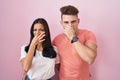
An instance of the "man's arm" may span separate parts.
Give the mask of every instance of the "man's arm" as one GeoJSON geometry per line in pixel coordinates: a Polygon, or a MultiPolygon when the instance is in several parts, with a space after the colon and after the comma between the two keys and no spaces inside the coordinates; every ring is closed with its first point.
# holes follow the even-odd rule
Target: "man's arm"
{"type": "Polygon", "coordinates": [[[60,68],[60,62],[59,64],[55,64],[55,67],[59,72],[60,68]]]}
{"type": "Polygon", "coordinates": [[[96,57],[97,53],[97,45],[94,44],[89,42],[87,43],[84,44],[86,45],[82,44],[79,40],[77,41],[73,43],[72,43],[75,47],[75,48],[77,51],[79,55],[83,60],[89,64],[92,64],[94,61],[96,57]]]}

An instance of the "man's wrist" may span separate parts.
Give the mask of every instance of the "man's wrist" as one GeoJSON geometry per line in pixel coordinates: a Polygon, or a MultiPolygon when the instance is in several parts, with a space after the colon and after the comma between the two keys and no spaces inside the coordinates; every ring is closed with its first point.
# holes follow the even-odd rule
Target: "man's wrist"
{"type": "Polygon", "coordinates": [[[76,36],[74,36],[71,41],[71,43],[75,43],[74,42],[78,41],[78,37],[76,36]]]}

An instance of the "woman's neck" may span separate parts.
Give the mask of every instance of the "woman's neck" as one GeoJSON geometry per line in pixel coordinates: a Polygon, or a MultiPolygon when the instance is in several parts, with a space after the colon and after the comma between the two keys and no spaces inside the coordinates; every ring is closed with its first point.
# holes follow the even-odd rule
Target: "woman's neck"
{"type": "Polygon", "coordinates": [[[44,50],[43,49],[42,44],[38,44],[37,46],[37,50],[40,51],[44,50]]]}

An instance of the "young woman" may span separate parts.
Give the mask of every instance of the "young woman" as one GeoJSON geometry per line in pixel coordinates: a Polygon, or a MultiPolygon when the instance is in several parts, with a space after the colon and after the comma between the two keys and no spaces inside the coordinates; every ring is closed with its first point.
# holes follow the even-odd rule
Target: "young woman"
{"type": "Polygon", "coordinates": [[[54,69],[55,65],[55,64],[59,63],[58,55],[57,55],[55,50],[53,49],[56,49],[52,46],[51,42],[50,33],[47,21],[46,20],[42,18],[39,18],[35,20],[32,25],[30,31],[30,35],[31,35],[29,44],[27,45],[22,46],[21,49],[21,55],[20,59],[22,67],[24,71],[24,73],[22,79],[23,80],[51,80],[51,79],[55,73],[54,69]]]}

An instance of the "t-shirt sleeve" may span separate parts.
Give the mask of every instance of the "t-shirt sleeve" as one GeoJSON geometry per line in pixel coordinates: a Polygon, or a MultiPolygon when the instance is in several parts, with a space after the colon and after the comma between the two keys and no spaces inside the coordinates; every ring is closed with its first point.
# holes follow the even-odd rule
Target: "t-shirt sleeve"
{"type": "Polygon", "coordinates": [[[25,57],[26,55],[25,49],[25,45],[21,47],[21,51],[20,62],[21,60],[21,59],[25,57]]]}
{"type": "Polygon", "coordinates": [[[96,38],[93,32],[88,31],[88,33],[86,35],[86,43],[90,42],[94,44],[97,44],[96,38]]]}
{"type": "Polygon", "coordinates": [[[55,50],[57,54],[55,62],[55,64],[59,64],[60,63],[58,51],[57,52],[57,47],[54,46],[54,50],[55,50]]]}
{"type": "Polygon", "coordinates": [[[55,43],[55,39],[52,41],[52,45],[56,46],[55,43]]]}

